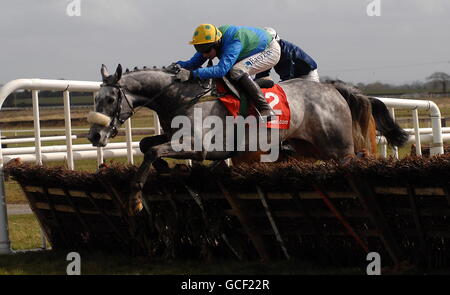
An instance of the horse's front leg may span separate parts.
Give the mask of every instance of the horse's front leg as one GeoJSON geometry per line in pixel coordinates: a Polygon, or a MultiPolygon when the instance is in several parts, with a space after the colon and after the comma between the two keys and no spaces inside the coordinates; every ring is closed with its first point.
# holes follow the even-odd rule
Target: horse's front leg
{"type": "Polygon", "coordinates": [[[174,151],[170,142],[156,146],[152,147],[144,154],[144,159],[137,172],[131,184],[131,193],[129,197],[129,212],[132,216],[137,213],[143,209],[142,200],[141,198],[142,190],[147,180],[152,165],[156,161],[162,157],[169,157],[174,158],[185,159],[202,160],[204,157],[204,153],[200,151],[174,151]]]}
{"type": "MultiPolygon", "coordinates": [[[[140,142],[139,145],[141,152],[145,155],[149,150],[151,148],[168,142],[171,139],[165,134],[161,134],[143,138],[140,142]]],[[[169,167],[168,163],[164,160],[160,158],[153,162],[153,164],[154,168],[160,173],[164,173],[168,171],[169,167]]]]}

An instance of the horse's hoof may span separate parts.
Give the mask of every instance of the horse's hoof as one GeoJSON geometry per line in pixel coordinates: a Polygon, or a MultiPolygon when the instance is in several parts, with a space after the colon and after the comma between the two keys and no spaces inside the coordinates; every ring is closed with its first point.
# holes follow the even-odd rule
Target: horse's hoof
{"type": "Polygon", "coordinates": [[[129,215],[132,216],[133,216],[137,214],[143,209],[143,206],[141,198],[141,191],[138,191],[130,196],[129,201],[129,215]]]}

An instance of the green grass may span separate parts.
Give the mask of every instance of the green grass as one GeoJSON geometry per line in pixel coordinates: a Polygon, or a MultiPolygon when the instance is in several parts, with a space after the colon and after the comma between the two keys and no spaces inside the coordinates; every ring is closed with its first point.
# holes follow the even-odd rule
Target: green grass
{"type": "Polygon", "coordinates": [[[9,230],[11,245],[12,249],[17,250],[31,249],[35,249],[41,247],[41,242],[40,227],[36,218],[33,214],[26,214],[22,215],[14,215],[8,216],[9,230]]]}
{"type": "Polygon", "coordinates": [[[5,187],[6,203],[9,204],[28,204],[28,202],[18,182],[12,180],[8,180],[6,181],[5,182],[5,187]]]}

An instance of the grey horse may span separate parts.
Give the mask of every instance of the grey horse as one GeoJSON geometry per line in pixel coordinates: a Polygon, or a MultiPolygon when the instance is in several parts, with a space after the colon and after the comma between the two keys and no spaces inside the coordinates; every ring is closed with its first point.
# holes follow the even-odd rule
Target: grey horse
{"type": "MultiPolygon", "coordinates": [[[[202,81],[181,82],[176,80],[174,73],[163,69],[144,69],[123,73],[120,64],[113,75],[109,74],[105,65],[102,65],[101,71],[103,83],[95,100],[95,113],[89,115],[88,121],[92,124],[87,138],[96,147],[106,146],[108,139],[116,135],[118,127],[127,119],[133,115],[135,108],[146,107],[156,111],[160,120],[163,134],[146,138],[140,142],[140,147],[145,157],[131,185],[130,210],[133,214],[142,209],[140,194],[148,176],[152,164],[158,169],[165,169],[165,163],[161,157],[198,160],[223,160],[238,154],[236,150],[230,149],[205,150],[203,146],[199,149],[178,149],[179,145],[195,147],[195,136],[186,136],[182,138],[173,138],[180,130],[180,125],[174,126],[173,121],[181,116],[194,124],[190,125],[192,135],[200,134],[200,139],[204,141],[213,127],[194,123],[200,109],[202,121],[212,117],[220,118],[224,125],[229,112],[218,99],[201,101],[200,98],[210,90],[202,81]]],[[[346,100],[333,86],[320,83],[295,79],[280,83],[287,96],[291,114],[290,128],[279,130],[275,139],[268,133],[269,141],[278,143],[295,139],[315,147],[319,159],[342,159],[354,156],[354,145],[352,135],[352,114],[346,100]]],[[[247,152],[249,147],[252,129],[247,125],[245,131],[246,136],[242,140],[247,152]]],[[[216,142],[220,136],[226,137],[225,133],[215,135],[216,142]]],[[[227,140],[222,140],[224,147],[227,140]]],[[[225,126],[220,130],[227,130],[225,126]]]]}

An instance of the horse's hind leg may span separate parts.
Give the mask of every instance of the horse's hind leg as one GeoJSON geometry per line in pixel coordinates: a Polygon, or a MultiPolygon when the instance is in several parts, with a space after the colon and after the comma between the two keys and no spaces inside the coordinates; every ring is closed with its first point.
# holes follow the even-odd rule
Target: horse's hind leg
{"type": "Polygon", "coordinates": [[[376,127],[375,120],[372,115],[369,122],[368,132],[367,136],[370,143],[370,150],[369,154],[372,156],[377,156],[377,150],[376,131],[376,127]]]}
{"type": "Polygon", "coordinates": [[[311,141],[311,143],[316,149],[319,153],[319,157],[323,160],[327,160],[331,159],[340,160],[350,158],[355,157],[352,131],[350,123],[348,126],[342,125],[332,125],[330,124],[328,129],[324,130],[316,130],[314,137],[311,141]]]}
{"type": "Polygon", "coordinates": [[[324,158],[327,159],[344,160],[354,158],[355,156],[353,145],[354,144],[352,144],[342,148],[337,149],[332,147],[330,148],[326,148],[321,152],[325,155],[324,158]]]}

